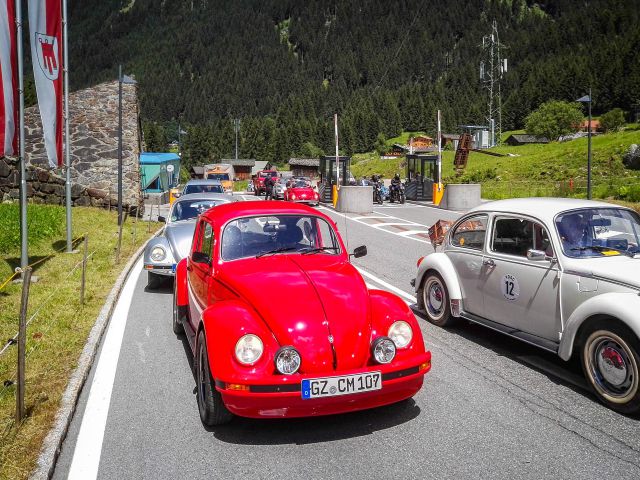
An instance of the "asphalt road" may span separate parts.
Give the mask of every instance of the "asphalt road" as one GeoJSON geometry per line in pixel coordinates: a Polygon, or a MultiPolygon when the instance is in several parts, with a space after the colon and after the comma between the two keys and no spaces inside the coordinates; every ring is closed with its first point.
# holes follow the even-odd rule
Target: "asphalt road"
{"type": "MultiPolygon", "coordinates": [[[[200,424],[195,397],[195,387],[186,340],[176,337],[171,331],[171,284],[148,292],[144,273],[130,286],[132,297],[129,312],[124,308],[122,343],[114,362],[112,390],[93,393],[107,423],[102,437],[92,398],[87,408],[88,393],[105,375],[94,370],[82,394],[78,409],[61,453],[54,478],[91,478],[119,479],[130,478],[416,478],[452,479],[473,478],[593,478],[640,479],[640,419],[621,416],[600,405],[585,387],[577,362],[564,363],[554,356],[469,323],[450,330],[438,329],[419,317],[425,342],[433,354],[433,367],[422,390],[411,400],[397,405],[347,415],[295,420],[253,420],[237,418],[227,425],[209,430],[200,424]]],[[[413,296],[409,283],[418,258],[432,250],[423,232],[438,218],[454,218],[456,214],[422,206],[408,205],[401,207],[379,207],[367,218],[330,212],[351,249],[363,244],[368,246],[369,255],[354,261],[366,274],[365,278],[372,287],[402,291],[407,301],[413,296]]],[[[109,332],[100,358],[114,355],[109,332]]]]}

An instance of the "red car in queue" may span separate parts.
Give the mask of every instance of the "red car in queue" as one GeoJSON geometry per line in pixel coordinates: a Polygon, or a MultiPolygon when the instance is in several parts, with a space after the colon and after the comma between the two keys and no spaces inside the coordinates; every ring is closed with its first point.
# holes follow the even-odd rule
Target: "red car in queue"
{"type": "MultiPolygon", "coordinates": [[[[235,415],[254,418],[316,416],[361,410],[398,402],[413,396],[418,392],[431,365],[431,353],[425,349],[421,332],[414,315],[405,302],[387,291],[369,289],[354,266],[332,220],[309,206],[276,202],[237,202],[208,210],[199,218],[190,255],[178,263],[174,291],[173,330],[177,333],[185,332],[194,358],[197,388],[197,401],[202,422],[209,426],[225,423],[235,415]]],[[[358,247],[352,255],[356,257],[366,255],[366,247],[358,247]]]]}
{"type": "Polygon", "coordinates": [[[284,193],[284,200],[292,202],[311,204],[318,206],[319,202],[319,194],[311,185],[309,181],[298,179],[292,179],[291,183],[288,185],[287,189],[284,193]]]}
{"type": "Polygon", "coordinates": [[[273,170],[260,170],[255,176],[252,181],[254,190],[254,195],[258,196],[266,194],[265,180],[267,177],[271,177],[272,181],[276,181],[278,177],[278,172],[273,170]]]}

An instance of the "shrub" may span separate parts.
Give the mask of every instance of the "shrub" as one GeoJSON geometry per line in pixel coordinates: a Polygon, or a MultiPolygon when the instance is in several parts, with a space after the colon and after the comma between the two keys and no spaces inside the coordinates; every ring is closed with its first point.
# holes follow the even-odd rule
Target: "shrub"
{"type": "Polygon", "coordinates": [[[552,141],[557,140],[560,136],[575,132],[578,128],[583,116],[581,108],[579,104],[562,101],[550,101],[544,103],[527,117],[525,123],[525,127],[528,134],[545,137],[552,141]]]}
{"type": "Polygon", "coordinates": [[[620,129],[624,125],[625,121],[624,113],[621,108],[616,108],[602,115],[600,119],[600,123],[602,127],[605,132],[616,131],[620,129]]]}

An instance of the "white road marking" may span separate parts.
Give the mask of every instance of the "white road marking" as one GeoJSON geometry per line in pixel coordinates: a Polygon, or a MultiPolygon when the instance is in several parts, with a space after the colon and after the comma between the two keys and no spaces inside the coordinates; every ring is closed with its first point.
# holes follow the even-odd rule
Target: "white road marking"
{"type": "Polygon", "coordinates": [[[370,225],[374,228],[379,228],[389,226],[412,226],[412,224],[410,223],[392,222],[388,222],[386,223],[382,223],[372,224],[370,225]]]}
{"type": "Polygon", "coordinates": [[[409,230],[411,231],[407,231],[398,233],[398,235],[403,236],[407,236],[421,234],[428,234],[428,230],[409,230]]]}
{"type": "Polygon", "coordinates": [[[355,268],[365,277],[376,282],[392,292],[397,294],[405,299],[409,300],[413,303],[417,303],[417,299],[411,295],[396,287],[368,272],[359,267],[355,268]]]}
{"type": "Polygon", "coordinates": [[[74,453],[69,472],[68,479],[75,480],[82,480],[95,479],[98,473],[104,435],[118,360],[133,294],[143,265],[142,256],[134,267],[125,284],[112,315],[98,362],[78,436],[74,453]]]}

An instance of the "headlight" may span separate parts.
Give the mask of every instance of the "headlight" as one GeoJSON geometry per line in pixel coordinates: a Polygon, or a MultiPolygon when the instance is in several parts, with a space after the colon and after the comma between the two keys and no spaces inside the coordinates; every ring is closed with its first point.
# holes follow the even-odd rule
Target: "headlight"
{"type": "Polygon", "coordinates": [[[372,352],[375,359],[378,363],[383,364],[387,364],[391,362],[394,358],[396,353],[396,347],[394,343],[390,338],[386,337],[379,337],[372,343],[372,352]]]}
{"type": "Polygon", "coordinates": [[[154,262],[158,262],[164,260],[166,256],[166,252],[165,251],[162,247],[158,246],[157,246],[152,249],[150,256],[151,258],[154,262]]]}
{"type": "Polygon", "coordinates": [[[297,372],[301,363],[301,357],[295,348],[290,346],[286,346],[281,348],[280,348],[275,357],[275,365],[277,370],[281,373],[287,375],[293,374],[297,372]]]}
{"type": "Polygon", "coordinates": [[[235,354],[238,361],[243,364],[248,365],[255,363],[261,356],[263,352],[263,344],[258,336],[251,334],[247,334],[240,338],[236,344],[235,349],[235,354]]]}
{"type": "Polygon", "coordinates": [[[412,338],[412,328],[407,322],[403,321],[395,321],[391,326],[388,331],[388,336],[393,342],[397,348],[404,348],[411,342],[412,338]]]}
{"type": "Polygon", "coordinates": [[[292,200],[296,200],[296,196],[295,194],[291,194],[291,198],[292,200]]]}

